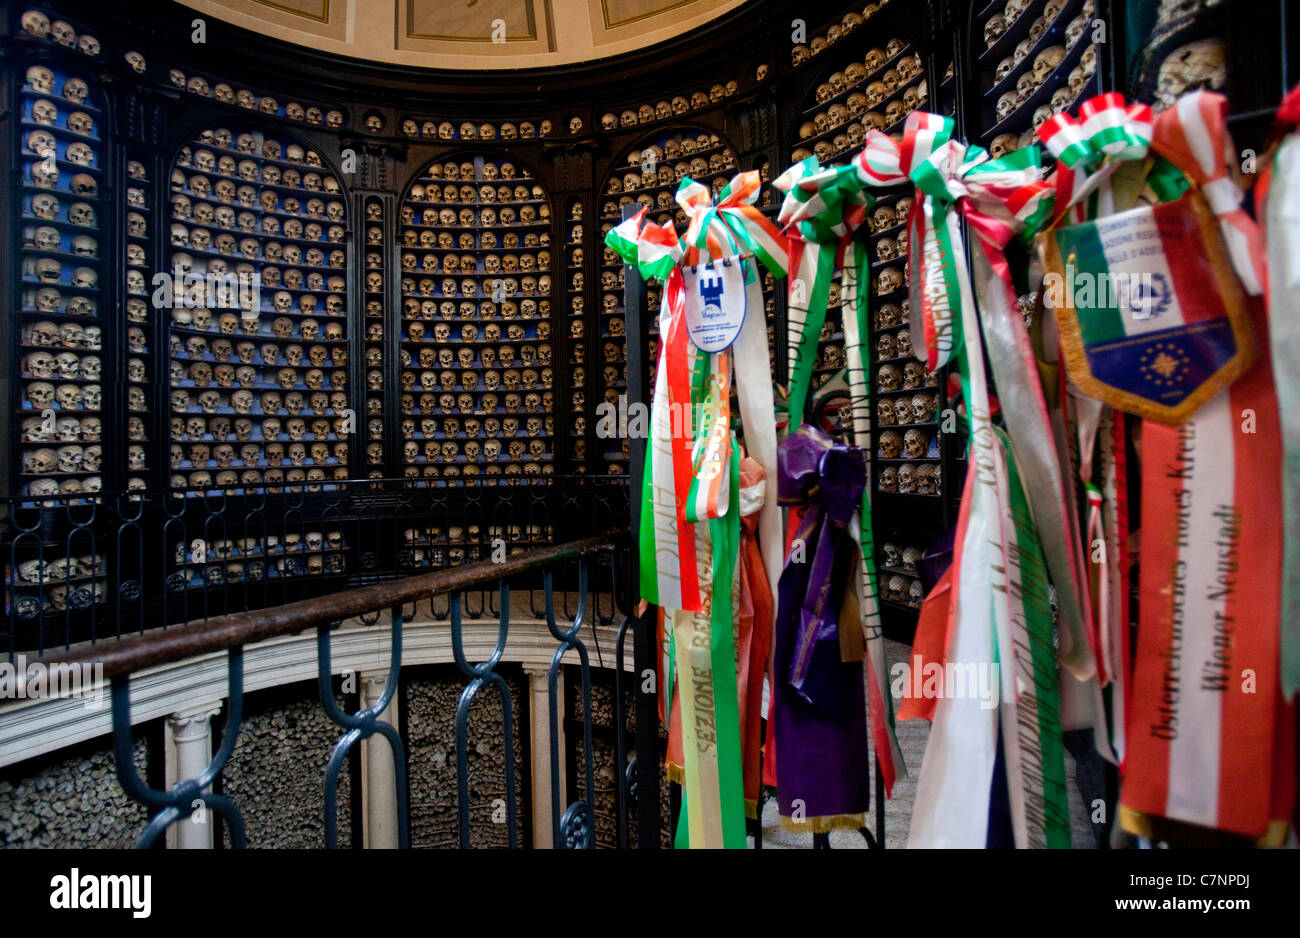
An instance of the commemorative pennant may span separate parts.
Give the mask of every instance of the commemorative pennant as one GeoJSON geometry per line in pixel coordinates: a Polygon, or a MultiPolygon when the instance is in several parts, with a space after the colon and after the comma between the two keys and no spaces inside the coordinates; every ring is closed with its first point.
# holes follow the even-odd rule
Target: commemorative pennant
{"type": "Polygon", "coordinates": [[[1175,202],[1136,208],[1100,219],[1045,232],[1038,241],[1046,273],[1044,281],[1045,300],[1056,310],[1069,377],[1085,393],[1125,412],[1170,424],[1179,424],[1245,373],[1255,358],[1243,293],[1222,246],[1212,213],[1194,190],[1175,202]]]}

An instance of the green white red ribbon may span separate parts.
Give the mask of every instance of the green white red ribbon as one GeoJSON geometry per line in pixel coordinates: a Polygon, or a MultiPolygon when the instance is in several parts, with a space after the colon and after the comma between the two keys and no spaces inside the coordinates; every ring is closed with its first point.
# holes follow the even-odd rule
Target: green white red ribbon
{"type": "Polygon", "coordinates": [[[1242,208],[1242,191],[1227,170],[1225,152],[1235,153],[1226,123],[1228,103],[1224,95],[1206,91],[1195,91],[1180,97],[1173,106],[1156,117],[1152,148],[1171,162],[1201,188],[1212,211],[1218,218],[1229,256],[1246,292],[1255,296],[1262,295],[1267,278],[1266,256],[1256,223],[1242,208]]]}
{"type": "MultiPolygon", "coordinates": [[[[748,314],[732,347],[714,355],[703,351],[690,340],[685,319],[685,289],[680,264],[744,263],[746,306],[763,309],[757,271],[741,256],[753,256],[779,276],[784,274],[784,238],[754,206],[759,186],[758,172],[738,174],[713,205],[707,188],[687,177],[680,185],[676,197],[689,219],[686,236],[679,239],[672,224],[646,224],[644,210],[608,232],[605,243],[644,275],[665,281],[659,324],[661,342],[651,414],[652,432],[642,493],[641,588],[644,599],[665,608],[682,707],[686,821],[680,841],[695,847],[745,847],[743,788],[733,620],[733,582],[738,550],[738,452],[730,424],[729,397],[733,368],[749,452],[771,479],[776,473],[772,393],[763,316],[748,314]]],[[[764,563],[774,583],[780,571],[780,519],[773,487],[761,507],[759,526],[764,563]]]]}

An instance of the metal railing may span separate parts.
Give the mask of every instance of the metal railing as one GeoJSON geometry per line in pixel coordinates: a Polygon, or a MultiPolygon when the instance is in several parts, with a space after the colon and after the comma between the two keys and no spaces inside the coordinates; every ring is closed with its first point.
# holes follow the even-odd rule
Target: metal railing
{"type": "MultiPolygon", "coordinates": [[[[12,497],[0,500],[0,565],[4,580],[4,615],[0,622],[0,658],[73,646],[300,600],[431,569],[505,557],[625,526],[629,511],[627,478],[587,476],[545,476],[502,479],[470,486],[463,481],[355,480],[246,489],[155,494],[135,492],[44,498],[12,497]]],[[[490,590],[464,597],[471,615],[496,614],[490,590]]],[[[593,613],[601,623],[613,622],[618,610],[599,606],[593,613]]],[[[440,620],[451,616],[445,601],[429,611],[440,620]]]]}
{"type": "MultiPolygon", "coordinates": [[[[458,815],[460,846],[470,847],[468,711],[479,692],[491,686],[500,694],[504,727],[506,805],[509,846],[518,847],[518,794],[515,781],[514,732],[509,684],[495,669],[504,658],[511,625],[511,589],[527,588],[542,594],[542,616],[556,644],[548,669],[551,805],[554,845],[565,849],[594,846],[591,668],[583,633],[594,629],[588,613],[589,588],[597,578],[614,605],[630,595],[628,538],[622,533],[533,548],[519,555],[377,582],[258,610],[228,613],[173,629],[148,631],[41,659],[46,668],[95,666],[110,682],[113,742],[118,777],[126,794],[146,806],[151,817],[136,846],[151,847],[170,826],[208,809],[222,819],[233,847],[245,847],[245,826],[240,807],[232,799],[210,790],[233,754],[244,710],[244,655],[251,644],[309,629],[316,629],[318,690],[323,711],[342,731],[327,762],[324,784],[325,846],[338,846],[337,795],[340,772],[355,744],[378,734],[388,742],[394,763],[399,846],[410,846],[410,823],[405,742],[394,726],[381,717],[397,691],[403,660],[403,630],[425,603],[444,596],[454,661],[467,680],[456,709],[458,815]],[[139,775],[132,757],[131,677],[146,669],[223,652],[227,662],[227,715],[220,745],[204,770],[163,790],[149,787],[139,775]],[[333,696],[330,633],[347,620],[379,628],[387,611],[391,659],[383,692],[368,706],[346,713],[333,696]],[[582,796],[563,809],[559,740],[559,674],[573,652],[581,678],[585,784],[582,796]],[[487,659],[473,664],[466,655],[464,600],[472,592],[495,594],[498,624],[496,643],[487,659]],[[558,621],[555,584],[567,572],[575,585],[573,614],[558,621]]],[[[659,729],[655,695],[637,693],[634,742],[629,745],[621,712],[618,724],[618,772],[619,847],[630,846],[625,815],[640,798],[650,800],[638,810],[638,846],[658,846],[659,729]]],[[[651,620],[624,617],[617,631],[615,697],[622,700],[626,638],[635,635],[638,661],[649,651],[651,620]]]]}

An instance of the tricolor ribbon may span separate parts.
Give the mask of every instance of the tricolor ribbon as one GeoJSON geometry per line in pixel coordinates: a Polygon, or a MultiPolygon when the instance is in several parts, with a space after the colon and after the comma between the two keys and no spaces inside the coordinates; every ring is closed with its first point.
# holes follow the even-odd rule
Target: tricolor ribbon
{"type": "Polygon", "coordinates": [[[1201,188],[1212,211],[1217,216],[1229,256],[1246,292],[1255,296],[1262,295],[1267,278],[1266,254],[1256,224],[1242,207],[1242,191],[1227,170],[1226,156],[1237,159],[1226,123],[1228,103],[1224,95],[1206,91],[1195,91],[1180,97],[1174,106],[1161,113],[1155,120],[1152,148],[1171,162],[1201,188]]]}
{"type": "Polygon", "coordinates": [[[774,188],[786,194],[777,218],[787,238],[789,255],[787,320],[789,432],[793,432],[802,422],[828,300],[830,282],[853,232],[861,225],[874,201],[866,194],[851,166],[822,166],[814,155],[786,169],[773,183],[774,188]]]}
{"type": "Polygon", "coordinates": [[[1144,104],[1127,105],[1122,94],[1112,92],[1087,100],[1080,106],[1078,120],[1064,112],[1049,118],[1036,132],[1058,164],[1050,180],[1055,198],[1052,223],[1043,227],[1053,227],[1068,216],[1077,221],[1114,211],[1111,205],[1085,205],[1085,200],[1094,193],[1108,201],[1103,185],[1124,161],[1145,159],[1151,141],[1153,118],[1151,108],[1144,104]]]}
{"type": "MultiPolygon", "coordinates": [[[[642,495],[641,588],[644,599],[664,608],[676,667],[686,794],[680,843],[701,847],[743,847],[745,801],[733,613],[740,594],[732,590],[739,552],[738,452],[730,424],[729,396],[734,373],[748,448],[768,478],[775,477],[776,447],[771,380],[768,368],[765,324],[762,315],[747,315],[733,344],[715,355],[702,350],[689,338],[682,264],[742,263],[746,308],[763,309],[756,269],[744,259],[750,256],[782,275],[785,239],[754,206],[759,184],[758,172],[740,173],[722,192],[715,207],[706,188],[688,177],[680,185],[676,198],[690,220],[685,239],[679,239],[672,224],[646,224],[644,210],[608,232],[605,243],[643,274],[665,281],[659,324],[661,341],[651,413],[651,436],[642,495]]],[[[758,510],[762,563],[773,579],[780,570],[780,515],[771,492],[758,510]]]]}

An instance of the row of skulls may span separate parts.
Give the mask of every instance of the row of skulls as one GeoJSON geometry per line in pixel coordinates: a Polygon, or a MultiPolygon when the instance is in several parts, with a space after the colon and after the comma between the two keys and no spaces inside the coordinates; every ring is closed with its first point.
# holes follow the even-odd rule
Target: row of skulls
{"type": "Polygon", "coordinates": [[[237,447],[229,443],[192,443],[184,446],[174,443],[170,446],[169,465],[170,469],[215,467],[220,469],[264,466],[347,465],[349,443],[301,442],[284,443],[273,442],[268,444],[247,443],[237,447]]]}
{"type": "MultiPolygon", "coordinates": [[[[430,480],[486,477],[490,478],[523,476],[530,477],[553,475],[555,470],[553,462],[514,461],[510,462],[491,462],[481,465],[475,462],[460,464],[437,463],[409,464],[404,467],[403,476],[409,480],[430,480]]],[[[459,563],[458,554],[459,548],[451,548],[448,552],[448,558],[452,564],[459,563]]],[[[382,463],[382,451],[378,444],[372,444],[376,449],[374,464],[382,463]]],[[[420,487],[427,483],[419,482],[420,487]]],[[[422,553],[417,549],[414,554],[422,553]]],[[[372,475],[376,479],[382,476],[372,475]]]]}
{"type": "Polygon", "coordinates": [[[940,463],[927,463],[917,464],[908,462],[897,466],[891,465],[881,468],[877,482],[878,490],[883,493],[934,495],[942,495],[942,472],[940,463]]]}
{"type": "Polygon", "coordinates": [[[543,460],[549,456],[548,442],[544,439],[534,438],[526,441],[522,439],[501,440],[491,438],[483,440],[472,439],[462,442],[451,440],[429,440],[421,444],[414,440],[406,440],[403,445],[403,456],[406,463],[423,462],[470,462],[504,460],[543,460]]]}
{"type": "MultiPolygon", "coordinates": [[[[450,253],[444,255],[435,253],[417,254],[413,252],[402,252],[401,265],[404,271],[420,270],[429,273],[478,273],[479,261],[482,260],[482,272],[487,274],[549,271],[551,266],[551,253],[546,249],[537,253],[505,254],[488,253],[481,257],[469,254],[461,255],[450,253]]],[[[421,247],[433,248],[433,244],[425,244],[421,247]]],[[[432,237],[433,231],[421,232],[432,237]]]]}
{"type": "Polygon", "coordinates": [[[24,561],[18,564],[18,577],[21,582],[30,584],[43,583],[52,583],[70,578],[91,577],[103,577],[107,571],[107,558],[101,554],[88,554],[74,557],[70,556],[54,558],[38,558],[24,561]]]}
{"type": "Polygon", "coordinates": [[[901,367],[897,364],[889,363],[881,365],[876,370],[877,386],[879,392],[893,392],[918,389],[924,387],[937,387],[939,382],[938,372],[927,373],[923,364],[913,359],[903,363],[901,367]]]}
{"type": "Polygon", "coordinates": [[[881,545],[881,551],[879,558],[882,566],[911,573],[917,573],[918,565],[923,556],[923,549],[914,545],[906,545],[901,548],[896,544],[891,542],[886,542],[881,545]]]}
{"type": "Polygon", "coordinates": [[[54,409],[63,410],[79,410],[100,411],[103,402],[101,385],[97,384],[80,385],[69,383],[54,384],[48,381],[33,381],[24,385],[24,399],[36,410],[54,409]]]}
{"type": "MultiPolygon", "coordinates": [[[[201,201],[195,202],[181,192],[172,196],[170,201],[172,218],[183,222],[192,221],[199,225],[252,234],[279,235],[282,229],[288,237],[303,238],[304,222],[298,219],[293,226],[283,218],[270,215],[260,218],[248,209],[237,211],[238,205],[229,203],[217,205],[201,201]]],[[[344,217],[343,205],[339,202],[326,203],[317,197],[304,202],[290,196],[274,209],[282,215],[301,216],[307,220],[330,221],[342,221],[344,217]]],[[[229,188],[234,185],[227,180],[225,195],[230,196],[229,188]]],[[[233,195],[237,198],[238,189],[233,195]]]]}
{"type": "MultiPolygon", "coordinates": [[[[528,336],[524,325],[517,323],[508,324],[503,331],[502,324],[488,323],[480,327],[471,322],[461,324],[458,331],[453,331],[450,323],[434,323],[430,330],[421,322],[412,322],[407,327],[407,341],[414,343],[437,343],[441,348],[424,347],[416,353],[422,361],[426,352],[436,352],[440,356],[444,350],[463,361],[467,353],[472,357],[475,349],[465,348],[454,350],[444,344],[449,342],[468,343],[497,342],[504,339],[510,342],[525,342],[548,339],[551,334],[551,324],[546,321],[540,321],[535,336],[528,336]]],[[[535,348],[530,344],[523,345],[516,356],[513,346],[503,345],[498,349],[502,363],[508,363],[518,359],[530,365],[536,359],[548,364],[552,349],[549,343],[544,341],[535,348]]],[[[485,352],[492,346],[487,346],[479,351],[485,352]]]]}
{"type": "Polygon", "coordinates": [[[921,459],[930,456],[938,457],[935,438],[928,430],[913,427],[901,433],[896,430],[886,430],[879,434],[877,441],[877,458],[889,460],[902,458],[907,459],[921,459]]]}
{"type": "MultiPolygon", "coordinates": [[[[56,195],[50,192],[42,192],[31,195],[29,203],[31,214],[40,220],[59,220],[60,213],[65,208],[56,195]]],[[[67,204],[64,220],[71,225],[90,228],[97,227],[97,217],[94,209],[89,203],[78,201],[67,204]]]]}
{"type": "MultiPolygon", "coordinates": [[[[325,110],[315,105],[305,106],[295,101],[291,101],[281,104],[275,97],[268,95],[259,95],[248,89],[236,90],[226,82],[212,82],[207,78],[197,75],[187,76],[181,69],[171,68],[168,73],[169,80],[177,89],[267,115],[279,115],[295,121],[337,129],[342,128],[346,122],[344,112],[336,109],[325,110]]],[[[138,73],[144,73],[148,67],[144,59],[138,52],[126,52],[125,57],[129,65],[138,73]]]]}
{"type": "Polygon", "coordinates": [[[402,393],[399,402],[401,413],[406,416],[414,416],[444,414],[477,415],[498,413],[502,411],[513,414],[528,413],[538,414],[550,412],[554,407],[553,391],[520,393],[512,392],[502,394],[492,391],[476,394],[462,391],[458,393],[425,391],[417,396],[413,393],[402,393]]]}
{"type": "MultiPolygon", "coordinates": [[[[428,297],[462,297],[474,299],[481,297],[489,297],[499,305],[506,297],[520,297],[549,296],[553,281],[548,273],[537,276],[528,275],[521,277],[484,277],[481,281],[474,277],[464,277],[459,280],[447,276],[439,282],[430,277],[421,279],[417,284],[414,278],[402,278],[402,293],[405,298],[428,297]]],[[[382,278],[373,273],[367,275],[367,290],[371,292],[382,290],[382,278]]]]}
{"type": "MultiPolygon", "coordinates": [[[[54,421],[48,421],[43,415],[24,418],[22,422],[22,441],[34,443],[49,443],[56,442],[69,443],[100,442],[102,435],[102,420],[99,416],[61,417],[54,421]]],[[[136,418],[142,429],[144,423],[136,418]]]]}
{"type": "MultiPolygon", "coordinates": [[[[543,317],[537,324],[538,338],[549,339],[551,326],[545,317],[549,317],[551,309],[550,300],[546,298],[523,297],[518,301],[506,299],[499,303],[489,300],[479,302],[463,300],[458,303],[448,300],[439,301],[406,296],[402,304],[402,316],[406,320],[431,319],[494,320],[500,318],[505,320],[524,319],[531,320],[543,317]]],[[[499,323],[494,330],[489,330],[494,338],[501,334],[501,327],[499,323]]]]}
{"type": "Polygon", "coordinates": [[[555,535],[553,525],[528,524],[490,525],[469,524],[444,526],[436,525],[419,528],[411,527],[404,530],[404,543],[409,546],[431,544],[489,543],[498,538],[507,539],[514,542],[531,541],[542,543],[551,541],[555,535]]]}
{"type": "Polygon", "coordinates": [[[94,355],[79,356],[72,352],[53,353],[42,350],[29,353],[23,359],[23,367],[24,377],[39,379],[78,380],[100,380],[102,369],[101,359],[94,355]]]}
{"type": "Polygon", "coordinates": [[[817,113],[811,121],[804,122],[799,129],[799,138],[803,140],[817,136],[833,134],[832,151],[836,153],[863,145],[866,133],[872,130],[886,131],[904,119],[913,111],[926,105],[928,98],[926,83],[923,79],[900,90],[900,95],[886,103],[883,109],[869,108],[863,95],[852,95],[846,104],[832,104],[826,111],[817,113]],[[843,127],[843,134],[834,133],[843,127]]]}
{"type": "Polygon", "coordinates": [[[408,370],[401,373],[401,387],[403,391],[422,390],[426,392],[443,391],[447,392],[484,390],[494,392],[499,390],[514,391],[553,387],[553,369],[549,367],[538,368],[508,369],[501,371],[491,369],[483,371],[472,369],[460,371],[448,369],[439,371],[431,369],[418,372],[408,370]]]}
{"type": "MultiPolygon", "coordinates": [[[[46,98],[39,98],[31,101],[27,119],[36,124],[52,127],[59,125],[60,115],[59,107],[53,100],[46,98]]],[[[91,115],[83,111],[70,111],[64,119],[63,126],[72,133],[91,138],[96,136],[94,120],[91,115]]],[[[41,150],[34,150],[38,155],[45,156],[50,148],[46,147],[41,150]]]]}
{"type": "MultiPolygon", "coordinates": [[[[489,159],[483,161],[481,174],[474,160],[467,159],[459,161],[449,161],[445,163],[432,163],[426,167],[425,174],[408,192],[407,199],[414,201],[454,201],[454,198],[445,198],[445,192],[439,187],[442,182],[462,181],[467,182],[483,181],[490,182],[531,178],[527,168],[518,166],[508,161],[497,163],[489,159]]],[[[541,200],[545,197],[542,188],[538,186],[530,190],[535,200],[541,200]]]]}
{"type": "MultiPolygon", "coordinates": [[[[299,338],[311,341],[340,342],[344,340],[344,328],[341,322],[329,318],[323,324],[312,316],[324,314],[333,317],[341,317],[343,313],[343,297],[337,294],[328,296],[324,308],[318,305],[314,295],[304,293],[297,298],[299,305],[295,308],[292,304],[293,296],[286,291],[277,291],[272,301],[276,316],[267,323],[270,327],[269,335],[285,340],[299,338]]],[[[215,332],[228,336],[242,335],[251,336],[262,334],[262,321],[260,315],[243,312],[239,314],[228,311],[219,313],[206,308],[188,309],[176,306],[172,311],[172,321],[175,326],[189,330],[215,332]]],[[[228,341],[225,345],[228,351],[232,348],[228,341]]]]}
{"type": "MultiPolygon", "coordinates": [[[[103,487],[102,479],[98,474],[78,477],[66,477],[59,479],[45,477],[33,479],[24,486],[25,494],[34,497],[72,496],[82,494],[93,494],[101,491],[103,487]]],[[[133,477],[128,480],[128,489],[132,491],[144,491],[148,486],[143,478],[133,477]]],[[[63,587],[55,587],[52,593],[63,587]]]]}
{"type": "Polygon", "coordinates": [[[82,167],[95,168],[96,155],[89,143],[79,141],[67,144],[60,155],[56,140],[46,131],[33,131],[27,137],[27,148],[41,158],[48,158],[52,152],[56,157],[82,167]]]}
{"type": "Polygon", "coordinates": [[[238,199],[240,182],[247,184],[260,183],[295,190],[300,194],[317,193],[336,195],[343,193],[336,176],[309,171],[304,174],[293,168],[284,168],[274,163],[259,164],[255,159],[246,159],[236,162],[232,156],[223,156],[210,165],[199,163],[200,158],[214,156],[209,150],[199,150],[195,157],[197,172],[186,175],[182,169],[187,165],[179,162],[172,175],[172,190],[184,185],[201,198],[207,198],[210,192],[218,192],[218,198],[228,202],[231,192],[238,199]],[[231,185],[218,187],[222,181],[231,185]]]}
{"type": "MultiPolygon", "coordinates": [[[[1067,54],[1064,46],[1052,46],[1039,53],[1034,62],[1033,68],[1020,74],[1013,89],[1000,94],[995,105],[995,116],[999,122],[1007,120],[1043,86],[1048,83],[1067,54]]],[[[1080,58],[1079,64],[1072,69],[1064,83],[1057,82],[1049,102],[1041,105],[1034,111],[1031,120],[1034,131],[1049,118],[1068,109],[1086,91],[1097,65],[1097,56],[1094,48],[1088,47],[1080,58]]],[[[1022,134],[1018,139],[1017,147],[1027,146],[1032,140],[1032,134],[1022,134]]]]}
{"type": "MultiPolygon", "coordinates": [[[[660,100],[654,104],[645,103],[634,109],[629,107],[618,114],[607,112],[601,116],[601,130],[608,131],[625,129],[682,116],[693,110],[702,110],[720,103],[736,94],[739,89],[738,82],[730,80],[724,83],[716,83],[706,92],[702,90],[694,92],[688,96],[684,94],[660,100]]],[[[571,132],[577,132],[571,126],[571,132]]]]}
{"type": "MultiPolygon", "coordinates": [[[[217,390],[209,388],[201,390],[173,389],[170,396],[171,408],[174,413],[197,413],[214,414],[229,411],[239,414],[257,413],[253,405],[266,402],[265,394],[259,399],[250,388],[241,388],[226,396],[217,390]]],[[[284,367],[274,371],[272,380],[255,382],[255,388],[276,388],[297,395],[298,401],[305,401],[306,397],[299,389],[314,391],[341,390],[345,385],[345,371],[322,368],[303,369],[284,367]]],[[[286,394],[284,404],[289,413],[295,413],[286,394]]]]}
{"type": "Polygon", "coordinates": [[[863,6],[861,14],[851,10],[844,14],[840,22],[831,24],[825,34],[814,36],[807,44],[799,43],[792,48],[791,61],[794,66],[801,65],[823,52],[861,26],[888,4],[889,0],[871,0],[863,6]]]}
{"type": "Polygon", "coordinates": [[[891,398],[878,398],[876,409],[876,421],[879,426],[891,426],[918,423],[933,423],[936,419],[938,404],[938,395],[918,391],[909,398],[905,395],[891,398]]]}
{"type": "MultiPolygon", "coordinates": [[[[201,131],[193,143],[199,147],[212,147],[234,151],[245,156],[260,156],[265,158],[295,164],[306,169],[324,169],[323,160],[318,152],[295,143],[285,144],[256,132],[246,132],[235,135],[229,128],[217,127],[201,131]]],[[[234,157],[222,157],[220,162],[212,152],[205,149],[195,149],[191,146],[183,146],[178,152],[176,163],[181,166],[192,166],[210,173],[216,165],[220,173],[227,176],[233,175],[234,157]]]]}
{"type": "Polygon", "coordinates": [[[814,100],[819,105],[824,105],[845,94],[862,96],[864,105],[859,112],[867,107],[878,107],[884,100],[900,91],[911,79],[919,76],[923,68],[919,53],[906,54],[907,44],[896,38],[890,40],[886,49],[873,48],[861,63],[854,61],[845,66],[844,71],[835,71],[815,89],[814,100]]]}
{"type": "Polygon", "coordinates": [[[909,329],[903,329],[895,333],[887,332],[877,336],[875,351],[877,363],[898,358],[911,358],[913,354],[909,329]]]}
{"type": "Polygon", "coordinates": [[[98,198],[98,184],[94,177],[86,173],[73,174],[63,185],[60,169],[56,164],[52,165],[45,160],[29,162],[29,172],[30,180],[35,187],[68,192],[74,195],[89,198],[98,198]]]}
{"type": "MultiPolygon", "coordinates": [[[[213,207],[211,218],[207,216],[208,209],[199,208],[184,192],[188,190],[199,200],[212,198],[223,204],[239,209],[260,209],[264,212],[295,216],[307,215],[306,205],[315,210],[318,199],[310,194],[305,202],[296,196],[287,196],[281,199],[281,193],[272,189],[259,190],[249,183],[237,184],[234,180],[219,178],[214,181],[207,176],[197,173],[187,176],[179,169],[174,172],[171,183],[171,210],[174,217],[184,220],[195,218],[202,219],[204,224],[216,224],[217,210],[213,207]]],[[[128,204],[145,207],[144,190],[128,189],[128,204]]],[[[308,174],[316,188],[304,190],[308,193],[337,194],[323,189],[314,174],[308,174]]],[[[234,227],[252,232],[259,226],[248,227],[241,213],[234,217],[234,227]]],[[[325,220],[331,220],[328,208],[321,202],[325,220]]]]}
{"type": "MultiPolygon", "coordinates": [[[[271,262],[301,263],[289,258],[302,256],[302,248],[297,245],[282,245],[278,242],[263,242],[253,235],[260,233],[264,236],[278,236],[282,233],[279,220],[273,216],[263,216],[259,231],[240,238],[229,232],[214,233],[207,228],[187,226],[179,222],[171,223],[169,243],[176,248],[186,248],[249,260],[263,259],[271,262]]],[[[289,238],[318,242],[326,240],[330,243],[342,243],[346,236],[342,225],[324,226],[314,222],[303,223],[291,218],[284,225],[283,235],[289,238]]],[[[324,252],[315,248],[315,253],[323,262],[324,252]]]]}
{"type": "MultiPolygon", "coordinates": [[[[896,574],[886,578],[882,578],[882,597],[890,602],[903,603],[918,609],[924,600],[924,588],[920,580],[896,574]]],[[[935,493],[918,493],[916,494],[935,494],[935,493]]]]}
{"type": "Polygon", "coordinates": [[[46,14],[38,10],[31,9],[24,12],[20,18],[20,26],[23,33],[34,39],[47,40],[69,49],[75,49],[88,56],[98,56],[102,48],[98,39],[90,34],[78,34],[72,24],[62,19],[51,20],[46,14]]]}
{"type": "MultiPolygon", "coordinates": [[[[449,207],[423,211],[417,223],[412,208],[410,215],[403,211],[403,222],[408,226],[481,228],[531,226],[550,224],[550,207],[544,203],[536,206],[530,202],[516,209],[508,205],[497,209],[486,205],[477,211],[471,208],[462,208],[458,211],[449,207]]],[[[452,247],[450,243],[438,244],[439,247],[452,247]]],[[[422,244],[427,247],[434,247],[425,240],[422,244]]],[[[461,246],[474,247],[472,239],[469,244],[461,246]]],[[[417,241],[422,233],[417,231],[417,241]]],[[[545,241],[549,244],[549,232],[545,241]]]]}
{"type": "MultiPolygon", "coordinates": [[[[76,350],[99,350],[102,346],[102,328],[91,324],[84,326],[75,322],[65,322],[57,323],[43,320],[24,327],[21,338],[22,345],[39,348],[56,348],[76,350]]],[[[128,327],[128,340],[131,351],[145,351],[145,332],[137,327],[128,327]]]]}
{"type": "MultiPolygon", "coordinates": [[[[458,126],[447,119],[439,122],[408,117],[401,120],[401,131],[404,136],[415,138],[436,139],[444,141],[463,140],[505,140],[530,139],[551,136],[553,126],[549,120],[534,121],[508,122],[497,125],[490,122],[475,123],[471,121],[462,121],[458,126]]],[[[383,127],[382,115],[373,112],[365,116],[368,131],[377,132],[383,127]]]]}
{"type": "Polygon", "coordinates": [[[267,417],[256,422],[249,417],[229,417],[175,416],[171,418],[171,437],[174,442],[235,442],[239,443],[287,441],[291,442],[312,441],[336,441],[348,439],[351,422],[348,416],[340,416],[344,408],[321,407],[314,411],[315,416],[281,417],[267,417]]]}
{"type": "MultiPolygon", "coordinates": [[[[104,462],[102,445],[81,446],[76,443],[55,448],[44,447],[24,452],[22,472],[28,475],[46,475],[52,473],[89,473],[102,471],[104,462]]],[[[145,449],[139,445],[128,446],[128,466],[133,469],[145,469],[145,449]]]]}
{"type": "Polygon", "coordinates": [[[266,342],[256,345],[250,341],[233,342],[225,338],[215,339],[210,343],[203,337],[194,336],[184,337],[173,334],[170,338],[173,369],[178,365],[184,369],[184,358],[247,366],[276,366],[283,364],[294,366],[309,362],[318,366],[339,365],[347,361],[346,346],[340,342],[331,342],[329,349],[323,344],[311,344],[305,352],[303,345],[296,343],[284,347],[276,342],[266,342]]]}
{"type": "MultiPolygon", "coordinates": [[[[1027,31],[1016,47],[1016,62],[1022,60],[1030,49],[1044,34],[1059,26],[1069,0],[1047,0],[1040,15],[1029,24],[1027,31]]],[[[1035,0],[1007,0],[1001,12],[992,14],[984,21],[983,32],[986,47],[991,48],[1035,5],[1035,0]]],[[[1090,26],[1096,9],[1093,0],[1085,0],[1078,14],[1067,23],[1065,33],[1071,46],[1090,26]]]]}
{"type": "Polygon", "coordinates": [[[484,418],[469,417],[464,419],[452,417],[437,418],[426,416],[417,421],[414,417],[404,417],[401,422],[402,436],[409,439],[416,438],[432,439],[436,437],[457,438],[463,433],[466,438],[473,439],[481,437],[500,438],[551,436],[553,432],[553,417],[529,416],[523,419],[513,416],[501,418],[491,416],[484,418]]]}
{"type": "Polygon", "coordinates": [[[25,227],[23,234],[24,248],[42,251],[70,253],[82,257],[94,258],[98,256],[98,240],[88,235],[77,235],[70,238],[66,247],[59,229],[52,226],[43,225],[32,227],[25,227]]]}
{"type": "Polygon", "coordinates": [[[286,533],[282,538],[277,535],[231,539],[215,539],[203,542],[201,555],[183,543],[175,543],[173,553],[175,564],[204,563],[210,560],[220,560],[280,555],[307,552],[345,550],[349,546],[341,530],[331,529],[327,531],[315,530],[286,533]]]}
{"type": "MultiPolygon", "coordinates": [[[[233,469],[220,470],[215,473],[204,470],[183,474],[172,474],[169,479],[169,485],[172,490],[204,490],[216,488],[224,490],[229,494],[236,494],[244,488],[255,488],[266,486],[269,493],[278,493],[280,485],[300,485],[304,483],[323,483],[329,480],[345,480],[349,478],[347,465],[338,465],[330,469],[318,466],[304,467],[256,469],[248,468],[241,471],[233,469]]],[[[307,491],[320,491],[308,484],[307,491]]]]}
{"type": "MultiPolygon", "coordinates": [[[[205,361],[196,361],[186,366],[183,361],[173,360],[170,364],[170,381],[173,386],[240,388],[284,387],[281,373],[284,369],[261,371],[251,363],[238,365],[223,363],[214,365],[205,361]]],[[[348,350],[340,345],[330,350],[321,345],[312,345],[306,349],[294,343],[283,350],[283,360],[289,368],[310,367],[324,369],[346,367],[348,350]]],[[[273,360],[263,363],[274,368],[280,363],[273,360]]],[[[145,374],[141,369],[138,380],[143,380],[145,374]]]]}
{"type": "MultiPolygon", "coordinates": [[[[523,232],[512,231],[498,232],[494,230],[484,230],[477,232],[463,231],[456,235],[449,231],[434,232],[418,230],[413,227],[406,227],[402,233],[402,242],[405,247],[472,250],[477,247],[486,250],[546,247],[550,241],[549,231],[530,230],[523,232]]],[[[442,224],[439,211],[429,211],[424,214],[423,223],[426,227],[434,227],[442,224]]],[[[518,225],[518,214],[511,209],[503,209],[500,216],[506,219],[503,226],[509,228],[518,225]]],[[[373,245],[382,244],[382,231],[376,240],[367,232],[367,243],[373,245]]],[[[377,257],[382,260],[381,256],[367,253],[367,267],[380,266],[372,262],[377,257]]],[[[404,225],[415,226],[415,219],[407,220],[408,207],[403,209],[404,225]]],[[[494,212],[490,217],[495,226],[498,216],[494,212]]]]}
{"type": "MultiPolygon", "coordinates": [[[[643,164],[640,171],[631,170],[611,175],[606,186],[606,194],[634,193],[644,189],[652,190],[663,187],[674,187],[688,176],[699,181],[709,174],[722,174],[736,168],[735,156],[729,149],[722,152],[715,152],[707,158],[700,156],[672,163],[666,162],[658,163],[653,170],[643,164]]],[[[610,212],[611,201],[602,206],[602,216],[616,216],[618,212],[610,212]]],[[[672,208],[675,206],[652,200],[650,207],[672,208]]]]}

